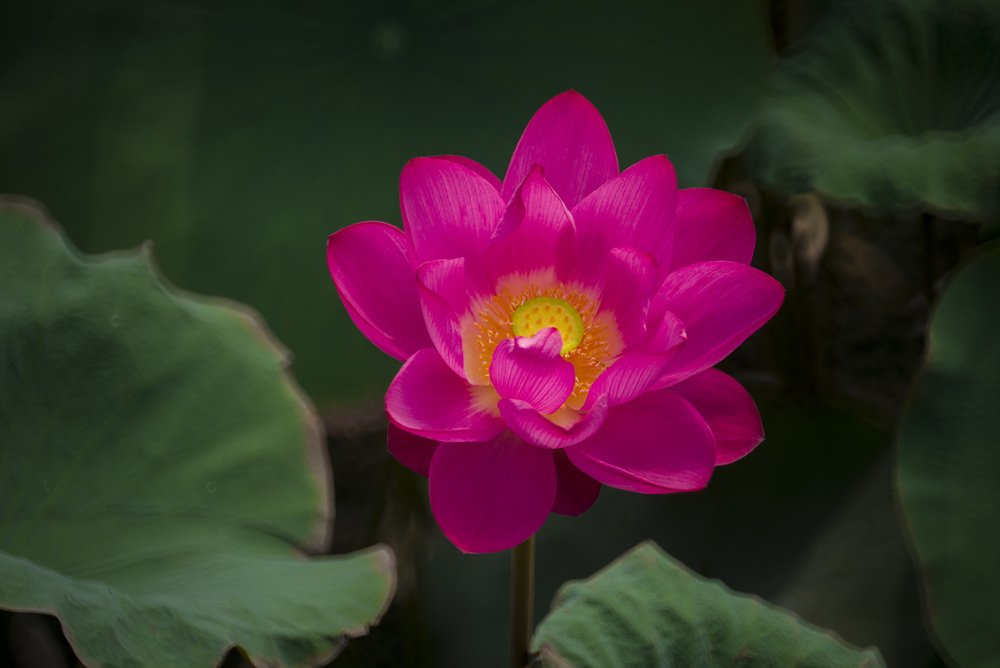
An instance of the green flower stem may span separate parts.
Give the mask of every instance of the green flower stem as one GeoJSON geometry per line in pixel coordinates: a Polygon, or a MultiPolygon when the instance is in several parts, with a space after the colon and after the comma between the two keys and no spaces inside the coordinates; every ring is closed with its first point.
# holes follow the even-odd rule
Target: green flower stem
{"type": "Polygon", "coordinates": [[[529,657],[528,647],[533,628],[534,550],[534,536],[511,550],[511,668],[522,668],[527,665],[529,657]]]}

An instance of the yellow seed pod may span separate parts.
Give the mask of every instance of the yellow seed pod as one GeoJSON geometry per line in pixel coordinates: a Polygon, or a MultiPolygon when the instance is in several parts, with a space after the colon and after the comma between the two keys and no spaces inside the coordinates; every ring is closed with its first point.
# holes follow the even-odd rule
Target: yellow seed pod
{"type": "Polygon", "coordinates": [[[579,312],[568,302],[554,297],[540,296],[528,300],[512,312],[511,324],[514,334],[518,336],[529,337],[546,328],[555,328],[560,332],[562,339],[561,354],[565,355],[577,347],[584,338],[584,324],[579,312]]]}

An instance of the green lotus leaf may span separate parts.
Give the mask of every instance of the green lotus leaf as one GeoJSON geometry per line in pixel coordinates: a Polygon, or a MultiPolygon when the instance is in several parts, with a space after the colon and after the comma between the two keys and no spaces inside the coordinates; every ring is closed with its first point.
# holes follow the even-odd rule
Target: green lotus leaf
{"type": "Polygon", "coordinates": [[[177,293],[154,273],[147,249],[98,257],[79,256],[34,204],[3,197],[0,201],[0,549],[0,608],[56,614],[79,657],[89,665],[179,667],[215,666],[229,647],[238,646],[258,664],[304,666],[329,656],[380,618],[395,587],[391,553],[380,547],[346,556],[305,558],[328,545],[332,503],[328,466],[317,417],[286,371],[287,359],[253,313],[235,304],[177,293]]]}
{"type": "Polygon", "coordinates": [[[993,244],[959,271],[945,291],[931,319],[926,366],[903,416],[899,432],[898,490],[922,577],[928,618],[944,652],[954,660],[952,665],[971,668],[998,666],[996,605],[1000,595],[995,569],[1000,561],[1000,447],[1000,423],[997,412],[1000,389],[1000,346],[997,339],[1000,323],[995,290],[1000,283],[1000,244],[993,244]]]}
{"type": "Polygon", "coordinates": [[[780,65],[748,151],[749,166],[766,183],[789,194],[814,191],[845,205],[892,211],[920,209],[975,222],[1000,214],[1000,40],[1000,5],[979,0],[943,3],[930,0],[892,0],[879,3],[843,3],[842,14],[822,24],[780,65]]]}
{"type": "Polygon", "coordinates": [[[338,300],[324,260],[325,237],[348,224],[373,218],[399,223],[398,181],[401,168],[411,157],[449,153],[468,155],[502,175],[521,131],[543,101],[574,87],[598,105],[612,129],[623,167],[653,153],[669,153],[685,185],[703,184],[719,152],[732,146],[745,131],[771,65],[759,3],[622,0],[611,7],[601,0],[558,0],[529,4],[476,0],[435,0],[431,2],[276,2],[272,0],[159,0],[152,2],[41,0],[30,3],[0,3],[0,154],[18,159],[0,161],[0,187],[44,201],[84,251],[129,247],[152,238],[164,272],[183,288],[234,298],[258,309],[299,360],[296,376],[321,407],[378,398],[398,364],[375,349],[355,329],[338,300]]]}
{"type": "Polygon", "coordinates": [[[543,666],[612,668],[664,666],[798,666],[802,668],[870,667],[885,666],[877,650],[854,648],[832,634],[800,621],[795,615],[750,596],[733,592],[717,581],[706,580],[688,570],[649,541],[634,548],[588,580],[569,583],[558,592],[551,612],[540,624],[530,644],[543,666]]]}

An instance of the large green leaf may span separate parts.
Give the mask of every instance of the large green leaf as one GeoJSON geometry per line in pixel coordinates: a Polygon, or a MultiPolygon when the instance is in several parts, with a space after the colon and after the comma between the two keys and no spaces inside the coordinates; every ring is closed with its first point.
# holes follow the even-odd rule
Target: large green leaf
{"type": "Polygon", "coordinates": [[[396,365],[358,335],[339,303],[324,264],[325,236],[351,223],[372,218],[398,222],[398,175],[405,161],[417,155],[459,153],[474,157],[502,175],[521,130],[540,103],[567,88],[578,88],[605,113],[625,165],[656,152],[670,153],[683,184],[702,184],[718,154],[741,137],[762,89],[770,63],[759,3],[624,0],[610,5],[599,0],[547,0],[540,2],[473,0],[318,2],[156,0],[151,2],[40,0],[29,3],[0,3],[0,153],[18,159],[0,161],[0,188],[44,200],[86,252],[130,246],[153,238],[165,272],[184,288],[235,298],[259,309],[300,361],[296,374],[317,402],[353,402],[380,395],[396,365]]]}
{"type": "Polygon", "coordinates": [[[687,570],[652,543],[641,544],[586,581],[567,584],[557,595],[552,611],[540,624],[530,646],[543,665],[587,667],[718,666],[786,666],[826,668],[884,665],[876,649],[857,650],[831,634],[801,621],[793,614],[749,596],[734,593],[719,582],[704,579],[687,570]]]}
{"type": "Polygon", "coordinates": [[[997,649],[997,602],[1000,598],[1000,584],[995,573],[1000,560],[1000,420],[997,413],[1000,394],[1000,312],[997,308],[997,289],[1000,284],[1000,244],[994,244],[958,272],[944,294],[931,321],[926,367],[902,419],[899,435],[899,493],[923,578],[926,607],[933,630],[957,667],[972,668],[1000,666],[1000,654],[997,649]]]}
{"type": "Polygon", "coordinates": [[[889,0],[875,3],[840,3],[839,12],[803,40],[779,69],[748,154],[757,176],[789,194],[814,191],[849,205],[895,210],[919,208],[978,222],[1000,214],[1000,40],[1000,4],[983,0],[961,0],[945,3],[928,0],[889,0]]]}
{"type": "Polygon", "coordinates": [[[320,427],[313,410],[286,373],[286,358],[253,314],[233,304],[176,293],[153,273],[147,250],[90,258],[77,256],[35,206],[8,198],[0,200],[0,561],[0,608],[55,613],[82,660],[97,665],[212,666],[230,646],[238,645],[259,662],[303,666],[337,651],[348,637],[362,634],[383,612],[394,586],[391,554],[382,547],[343,557],[304,558],[302,550],[320,551],[329,540],[331,487],[320,427]]]}

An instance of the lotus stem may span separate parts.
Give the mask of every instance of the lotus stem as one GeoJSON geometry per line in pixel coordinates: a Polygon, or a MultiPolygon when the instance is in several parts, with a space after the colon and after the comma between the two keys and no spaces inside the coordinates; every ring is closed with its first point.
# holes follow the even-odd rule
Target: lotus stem
{"type": "Polygon", "coordinates": [[[511,550],[511,668],[522,668],[527,665],[529,658],[528,646],[533,630],[534,556],[534,535],[511,550]]]}

